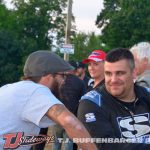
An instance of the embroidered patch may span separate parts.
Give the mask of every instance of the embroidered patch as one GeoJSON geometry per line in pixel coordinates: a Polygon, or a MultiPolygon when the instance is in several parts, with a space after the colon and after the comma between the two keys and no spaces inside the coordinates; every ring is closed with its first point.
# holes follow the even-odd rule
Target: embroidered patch
{"type": "Polygon", "coordinates": [[[94,113],[87,113],[86,115],[85,113],[86,122],[92,122],[96,121],[96,117],[95,117],[94,113]]]}

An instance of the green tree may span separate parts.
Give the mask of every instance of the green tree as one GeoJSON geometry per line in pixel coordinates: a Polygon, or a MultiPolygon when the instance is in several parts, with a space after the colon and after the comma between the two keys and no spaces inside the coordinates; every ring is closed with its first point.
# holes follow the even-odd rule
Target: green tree
{"type": "Polygon", "coordinates": [[[21,72],[19,68],[19,64],[20,66],[22,59],[21,61],[20,52],[20,46],[14,37],[12,33],[4,30],[0,30],[0,62],[0,86],[5,84],[8,83],[16,81],[20,78],[21,72]]]}
{"type": "Polygon", "coordinates": [[[54,35],[55,34],[57,38],[58,39],[64,35],[65,21],[63,11],[66,7],[66,0],[28,0],[30,1],[22,0],[13,0],[15,6],[16,12],[16,29],[19,35],[19,36],[22,40],[22,45],[23,45],[26,52],[29,50],[30,53],[31,49],[30,51],[29,49],[31,45],[32,51],[39,49],[50,49],[53,41],[54,35]]]}
{"type": "Polygon", "coordinates": [[[5,84],[8,83],[13,82],[18,80],[21,74],[19,67],[20,63],[21,65],[21,60],[22,58],[20,56],[21,48],[21,44],[20,46],[19,41],[17,38],[17,34],[14,30],[15,24],[14,19],[15,17],[13,11],[7,9],[5,5],[4,6],[3,1],[0,1],[0,80],[0,86],[5,84]]]}
{"type": "Polygon", "coordinates": [[[103,42],[110,46],[111,48],[118,47],[129,47],[138,42],[143,41],[150,41],[150,27],[149,29],[150,23],[150,1],[145,0],[139,1],[141,0],[104,0],[104,8],[101,13],[97,16],[97,20],[96,23],[98,27],[102,29],[102,38],[103,42]]]}
{"type": "Polygon", "coordinates": [[[1,66],[0,75],[1,78],[0,85],[2,85],[9,82],[13,82],[18,80],[22,74],[22,70],[25,59],[30,52],[40,49],[50,49],[53,39],[53,34],[55,33],[58,39],[63,36],[64,32],[65,22],[65,15],[62,13],[64,8],[66,7],[66,0],[30,0],[25,2],[24,0],[14,0],[15,6],[13,10],[8,10],[4,4],[3,5],[3,0],[0,0],[0,52],[1,50],[0,59],[0,68],[1,66]]]}
{"type": "Polygon", "coordinates": [[[8,31],[8,30],[12,32],[13,32],[14,26],[13,24],[15,23],[14,20],[15,17],[12,11],[7,9],[5,5],[4,6],[3,1],[0,1],[0,29],[4,29],[8,31]]]}

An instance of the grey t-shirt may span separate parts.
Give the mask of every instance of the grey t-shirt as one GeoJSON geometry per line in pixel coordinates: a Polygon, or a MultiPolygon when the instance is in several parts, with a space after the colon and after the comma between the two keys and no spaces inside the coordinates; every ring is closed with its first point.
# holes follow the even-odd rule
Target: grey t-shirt
{"type": "MultiPolygon", "coordinates": [[[[4,146],[5,141],[3,138],[4,135],[9,133],[24,132],[24,135],[38,135],[39,133],[40,127],[47,127],[54,123],[53,122],[53,121],[48,118],[45,114],[51,106],[55,105],[56,104],[62,104],[51,92],[47,87],[39,84],[37,84],[31,81],[22,81],[6,85],[0,88],[0,149],[3,149],[3,144],[4,146]]],[[[29,146],[25,146],[21,147],[21,146],[16,149],[20,150],[22,149],[27,150],[31,147],[29,146]]]]}

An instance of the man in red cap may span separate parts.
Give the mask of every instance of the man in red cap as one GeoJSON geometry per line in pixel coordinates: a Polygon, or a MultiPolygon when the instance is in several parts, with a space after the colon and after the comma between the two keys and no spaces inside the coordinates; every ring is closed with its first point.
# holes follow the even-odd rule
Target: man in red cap
{"type": "Polygon", "coordinates": [[[93,87],[88,89],[88,91],[99,86],[102,82],[104,79],[104,62],[106,55],[106,53],[104,51],[100,50],[94,50],[88,57],[88,58],[83,60],[84,65],[85,64],[88,64],[88,70],[90,75],[94,82],[93,87]]]}

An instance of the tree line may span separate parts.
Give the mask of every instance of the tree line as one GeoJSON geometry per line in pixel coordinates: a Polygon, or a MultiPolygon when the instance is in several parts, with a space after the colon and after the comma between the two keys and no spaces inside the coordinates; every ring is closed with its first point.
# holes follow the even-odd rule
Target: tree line
{"type": "MultiPolygon", "coordinates": [[[[29,53],[38,50],[52,50],[54,41],[58,47],[57,48],[57,53],[62,56],[59,52],[59,47],[64,41],[65,30],[66,22],[66,15],[64,12],[67,6],[67,0],[12,0],[13,5],[14,5],[13,9],[8,9],[5,4],[3,0],[0,0],[0,80],[0,85],[16,81],[22,76],[22,70],[24,62],[29,53]]],[[[116,47],[129,47],[138,42],[143,41],[150,41],[150,31],[149,27],[150,21],[150,1],[146,0],[104,0],[104,7],[96,18],[95,22],[97,26],[101,31],[101,35],[96,35],[94,32],[86,34],[73,31],[71,37],[71,42],[75,47],[75,55],[70,55],[70,59],[81,60],[89,55],[89,53],[95,49],[102,49],[107,51],[116,47]]],[[[72,20],[73,22],[75,18],[73,16],[72,20]]]]}

